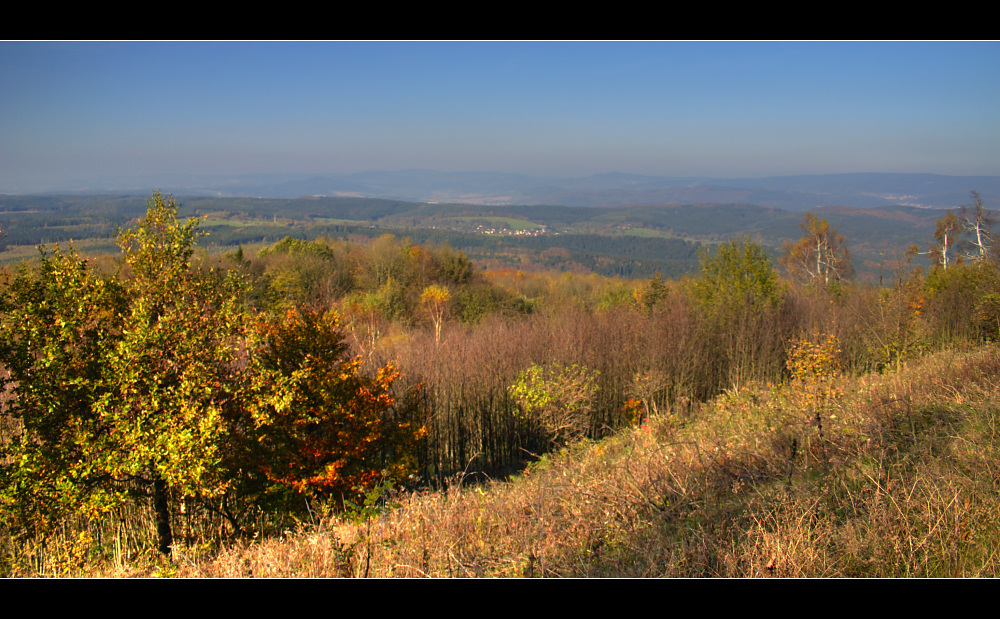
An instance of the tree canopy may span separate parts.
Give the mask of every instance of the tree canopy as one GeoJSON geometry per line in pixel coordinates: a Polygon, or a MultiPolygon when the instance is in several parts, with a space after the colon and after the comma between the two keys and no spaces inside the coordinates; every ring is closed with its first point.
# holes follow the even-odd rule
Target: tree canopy
{"type": "Polygon", "coordinates": [[[761,303],[773,308],[780,304],[784,293],[783,286],[777,273],[773,268],[771,257],[762,246],[745,237],[741,240],[731,239],[719,245],[715,252],[699,251],[701,266],[699,276],[693,283],[694,296],[704,308],[721,308],[761,303]]]}
{"type": "MultiPolygon", "coordinates": [[[[251,501],[283,491],[303,494],[335,489],[348,491],[372,483],[383,469],[402,475],[408,470],[407,450],[421,434],[398,414],[392,388],[398,374],[390,365],[379,370],[373,379],[362,374],[359,361],[350,359],[337,313],[293,312],[277,319],[247,314],[243,300],[246,288],[236,269],[226,274],[192,268],[191,261],[199,220],[178,221],[176,202],[155,192],[149,201],[147,213],[135,227],[120,231],[121,269],[114,277],[101,277],[73,251],[43,252],[37,273],[23,268],[0,297],[0,362],[8,370],[1,383],[8,396],[4,409],[12,431],[0,444],[0,523],[12,531],[39,530],[70,514],[98,515],[129,500],[153,499],[161,553],[170,553],[172,534],[168,504],[172,495],[199,501],[251,501]]],[[[237,529],[239,518],[226,512],[237,529]]]]}
{"type": "Polygon", "coordinates": [[[960,223],[962,230],[969,238],[966,243],[967,248],[966,257],[970,262],[982,263],[994,256],[995,235],[991,228],[995,222],[995,215],[986,209],[983,201],[978,192],[970,191],[974,204],[960,207],[960,223]]]}
{"type": "Polygon", "coordinates": [[[805,234],[796,244],[786,243],[784,248],[786,253],[783,261],[791,275],[807,283],[817,283],[827,287],[834,282],[852,277],[854,273],[850,255],[845,238],[823,218],[819,218],[811,213],[807,213],[800,224],[805,234]]]}

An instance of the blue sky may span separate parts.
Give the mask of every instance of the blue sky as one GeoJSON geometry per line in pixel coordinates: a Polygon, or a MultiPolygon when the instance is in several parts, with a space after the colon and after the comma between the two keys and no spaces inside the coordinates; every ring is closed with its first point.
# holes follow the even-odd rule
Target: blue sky
{"type": "Polygon", "coordinates": [[[1000,175],[1000,42],[71,42],[0,42],[0,192],[34,191],[95,178],[161,174],[330,173],[421,168],[443,171],[493,171],[580,176],[611,171],[672,176],[745,176],[853,172],[924,172],[961,175],[1000,175]]]}

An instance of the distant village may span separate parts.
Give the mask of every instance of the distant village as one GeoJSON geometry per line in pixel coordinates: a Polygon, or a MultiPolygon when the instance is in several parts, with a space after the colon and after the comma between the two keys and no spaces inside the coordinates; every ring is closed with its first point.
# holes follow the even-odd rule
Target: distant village
{"type": "Polygon", "coordinates": [[[547,234],[547,230],[543,227],[538,229],[530,230],[519,229],[515,230],[509,229],[485,228],[481,225],[476,226],[476,231],[483,234],[498,235],[523,236],[541,236],[547,234]]]}

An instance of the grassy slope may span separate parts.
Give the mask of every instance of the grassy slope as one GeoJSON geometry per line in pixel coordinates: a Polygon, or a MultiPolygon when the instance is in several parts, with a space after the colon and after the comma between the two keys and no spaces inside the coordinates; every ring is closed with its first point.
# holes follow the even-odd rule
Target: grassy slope
{"type": "Polygon", "coordinates": [[[403,507],[361,526],[332,519],[319,527],[307,526],[283,539],[232,547],[211,560],[181,559],[176,576],[812,576],[997,576],[1000,572],[1000,349],[994,346],[963,353],[945,352],[912,362],[896,374],[839,379],[835,395],[823,414],[823,441],[797,386],[760,387],[726,395],[686,415],[665,414],[599,443],[585,442],[542,460],[512,482],[458,483],[445,490],[395,498],[403,507]]]}

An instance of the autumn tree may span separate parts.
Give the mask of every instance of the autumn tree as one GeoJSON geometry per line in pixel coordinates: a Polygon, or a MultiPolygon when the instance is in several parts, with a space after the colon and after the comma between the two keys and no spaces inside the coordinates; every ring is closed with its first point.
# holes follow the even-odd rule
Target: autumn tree
{"type": "Polygon", "coordinates": [[[269,303],[263,304],[270,307],[313,305],[317,307],[329,307],[332,302],[352,289],[351,267],[343,250],[319,241],[307,241],[286,237],[273,245],[260,251],[258,256],[269,303]]]}
{"type": "Polygon", "coordinates": [[[961,207],[957,216],[951,211],[937,223],[935,238],[938,242],[932,249],[931,253],[936,265],[951,266],[947,271],[943,268],[937,269],[928,276],[926,285],[929,325],[939,338],[950,340],[957,336],[996,338],[996,326],[1000,324],[997,311],[1000,292],[1000,263],[997,259],[995,234],[992,230],[996,215],[987,210],[981,197],[976,191],[971,191],[973,204],[961,207]],[[963,237],[958,245],[961,251],[953,260],[946,257],[943,233],[946,231],[948,244],[963,237]]]}
{"type": "Polygon", "coordinates": [[[102,460],[107,456],[101,441],[112,442],[108,427],[94,406],[113,390],[113,383],[105,370],[105,359],[116,343],[115,332],[121,328],[125,297],[115,282],[99,278],[74,251],[63,251],[57,246],[52,254],[41,252],[41,264],[34,273],[23,266],[0,298],[0,360],[6,371],[1,375],[2,391],[7,392],[3,408],[5,429],[0,441],[0,521],[14,537],[22,533],[44,532],[63,517],[74,513],[87,516],[103,514],[124,497],[125,488],[110,477],[102,460]]]}
{"type": "Polygon", "coordinates": [[[370,290],[381,288],[394,280],[398,281],[404,278],[407,264],[406,259],[409,249],[392,234],[384,234],[372,242],[366,249],[365,255],[359,266],[357,277],[362,288],[370,290]]]}
{"type": "Polygon", "coordinates": [[[108,464],[113,473],[142,479],[151,485],[157,518],[161,551],[166,551],[171,540],[166,491],[201,499],[224,494],[228,484],[221,449],[230,407],[237,406],[238,376],[234,370],[242,334],[241,285],[234,273],[224,277],[192,269],[190,264],[200,221],[193,218],[184,223],[178,220],[176,202],[155,192],[149,202],[146,215],[135,227],[120,232],[118,241],[128,273],[122,284],[128,305],[116,346],[107,357],[107,372],[114,377],[114,388],[96,405],[102,416],[114,429],[119,446],[109,453],[108,464]]]}
{"type": "Polygon", "coordinates": [[[436,258],[436,262],[441,276],[446,282],[455,285],[462,285],[471,283],[474,278],[474,269],[472,264],[464,252],[460,250],[456,251],[447,246],[441,249],[436,258]]]}
{"type": "Polygon", "coordinates": [[[399,373],[391,363],[380,368],[372,378],[361,372],[361,358],[351,358],[338,313],[332,310],[290,309],[277,318],[261,317],[257,322],[251,365],[254,375],[264,382],[262,388],[270,397],[256,418],[261,428],[253,458],[266,479],[265,493],[280,494],[288,490],[307,497],[353,495],[358,487],[369,488],[383,476],[400,479],[415,471],[413,449],[425,431],[414,419],[416,390],[399,398],[392,392],[399,373]]]}
{"type": "Polygon", "coordinates": [[[421,435],[392,391],[398,374],[390,364],[371,377],[361,374],[359,359],[350,359],[336,313],[292,309],[280,318],[252,318],[244,310],[244,286],[236,270],[223,274],[191,267],[199,220],[178,221],[177,203],[154,192],[145,215],[135,227],[119,232],[123,269],[114,277],[104,278],[73,252],[43,253],[37,272],[24,268],[0,294],[0,360],[7,373],[2,377],[4,432],[0,439],[0,524],[14,534],[43,533],[68,515],[99,516],[128,501],[153,499],[159,551],[170,555],[173,538],[171,503],[180,498],[219,511],[238,527],[226,501],[248,501],[283,492],[319,494],[369,485],[383,472],[400,476],[412,469],[410,447],[421,435]]]}
{"type": "Polygon", "coordinates": [[[594,399],[598,390],[597,379],[599,372],[580,365],[565,366],[557,364],[542,366],[534,364],[522,371],[510,389],[510,393],[517,405],[521,415],[537,425],[548,440],[554,445],[561,445],[582,438],[589,430],[594,399]]]}
{"type": "Polygon", "coordinates": [[[978,192],[970,191],[974,204],[962,206],[960,210],[961,227],[964,233],[968,236],[966,257],[970,262],[979,263],[984,262],[994,254],[994,234],[991,229],[996,220],[994,214],[987,210],[978,192]]]}
{"type": "Polygon", "coordinates": [[[442,325],[443,321],[451,296],[447,287],[436,285],[432,285],[425,288],[420,297],[420,303],[431,320],[435,329],[435,343],[439,344],[442,325]]]}
{"type": "Polygon", "coordinates": [[[839,281],[851,277],[854,271],[845,238],[823,218],[819,218],[808,212],[800,225],[806,234],[796,243],[786,242],[784,246],[785,254],[783,262],[792,276],[809,283],[818,283],[828,287],[834,281],[839,281]]]}
{"type": "Polygon", "coordinates": [[[646,309],[651,313],[658,305],[662,305],[668,296],[669,290],[663,281],[661,272],[656,272],[653,278],[649,283],[648,286],[643,288],[638,291],[637,298],[646,309]]]}
{"type": "Polygon", "coordinates": [[[841,348],[838,339],[833,334],[814,340],[803,338],[793,343],[788,353],[787,367],[793,379],[793,393],[800,401],[800,407],[810,412],[817,429],[820,440],[823,440],[823,430],[824,414],[829,408],[831,403],[839,394],[836,387],[836,379],[842,372],[841,348]]]}
{"type": "Polygon", "coordinates": [[[340,304],[348,321],[348,327],[352,334],[357,345],[367,356],[371,357],[381,336],[384,323],[393,319],[406,316],[408,312],[406,304],[405,290],[399,281],[390,277],[380,288],[366,291],[356,291],[344,297],[340,304]]]}
{"type": "Polygon", "coordinates": [[[5,507],[37,504],[31,519],[36,523],[74,509],[94,514],[127,500],[129,491],[153,497],[160,551],[169,554],[173,539],[168,505],[170,493],[203,498],[221,495],[228,485],[222,448],[229,409],[236,404],[237,374],[233,371],[240,330],[238,305],[239,285],[234,279],[205,275],[189,267],[199,221],[178,222],[176,202],[155,192],[140,224],[119,234],[125,272],[115,280],[102,280],[75,254],[44,255],[38,277],[22,272],[4,301],[2,362],[8,368],[15,397],[6,412],[20,423],[21,432],[9,446],[14,457],[4,459],[2,482],[5,507]],[[27,497],[44,497],[41,504],[27,497]]]}
{"type": "Polygon", "coordinates": [[[937,221],[934,236],[936,243],[930,247],[930,257],[932,264],[946,270],[955,259],[951,252],[952,248],[961,235],[962,225],[959,219],[950,209],[944,216],[937,221]]]}

